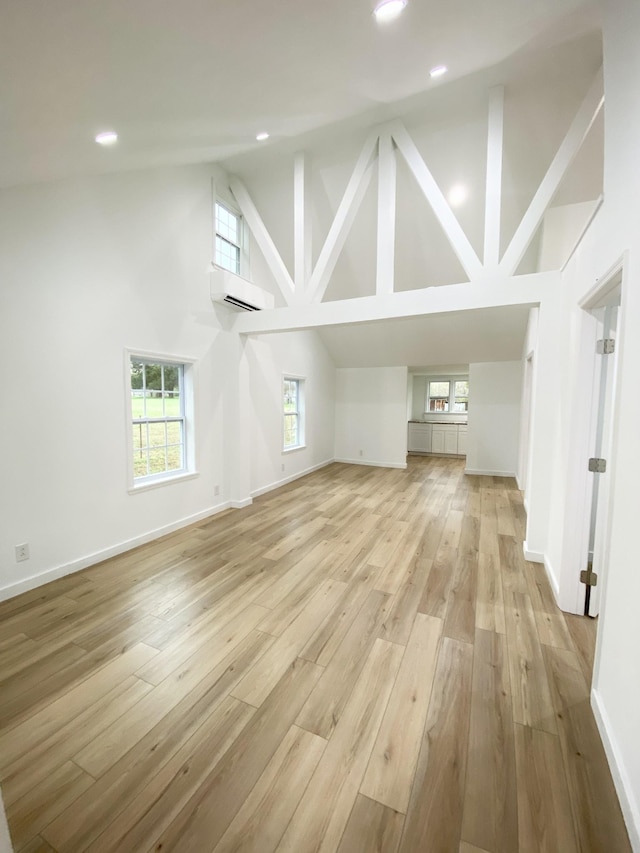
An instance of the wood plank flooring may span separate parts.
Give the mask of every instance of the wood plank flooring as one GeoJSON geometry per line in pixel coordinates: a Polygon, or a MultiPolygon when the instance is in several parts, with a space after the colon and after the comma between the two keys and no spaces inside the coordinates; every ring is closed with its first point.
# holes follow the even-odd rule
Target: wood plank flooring
{"type": "Polygon", "coordinates": [[[625,853],[631,849],[588,699],[596,624],[580,617],[566,617],[556,607],[542,568],[522,557],[525,517],[521,496],[511,479],[465,476],[461,459],[409,457],[407,471],[336,464],[261,497],[245,510],[231,510],[123,555],[0,604],[0,781],[15,851],[151,853],[156,851],[283,853],[516,853],[522,851],[625,853]]]}

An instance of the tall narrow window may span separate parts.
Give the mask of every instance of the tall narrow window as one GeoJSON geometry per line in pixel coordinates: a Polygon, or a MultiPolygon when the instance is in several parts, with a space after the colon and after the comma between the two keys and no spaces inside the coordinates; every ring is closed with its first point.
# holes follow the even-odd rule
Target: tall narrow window
{"type": "Polygon", "coordinates": [[[242,217],[231,210],[220,202],[216,202],[215,207],[216,239],[215,252],[215,263],[219,266],[236,274],[240,274],[241,268],[242,229],[243,224],[242,217]]]}
{"type": "Polygon", "coordinates": [[[186,468],[186,435],[184,385],[184,364],[150,361],[132,356],[130,360],[133,464],[133,482],[141,482],[184,472],[186,468]]]}
{"type": "Polygon", "coordinates": [[[454,412],[466,413],[468,410],[469,386],[468,380],[460,380],[454,382],[454,412]]]}
{"type": "Polygon", "coordinates": [[[283,446],[284,450],[292,449],[303,445],[303,421],[302,417],[303,403],[302,393],[303,381],[296,378],[285,377],[283,385],[283,411],[284,435],[283,446]]]}

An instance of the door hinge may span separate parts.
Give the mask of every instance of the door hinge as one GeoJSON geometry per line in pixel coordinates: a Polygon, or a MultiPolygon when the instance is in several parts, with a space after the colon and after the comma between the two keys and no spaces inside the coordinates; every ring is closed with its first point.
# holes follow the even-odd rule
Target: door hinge
{"type": "Polygon", "coordinates": [[[590,458],[588,464],[588,471],[596,473],[606,473],[606,460],[602,458],[590,458]]]}
{"type": "Polygon", "coordinates": [[[597,573],[593,572],[592,567],[592,563],[589,561],[587,569],[580,572],[580,582],[587,585],[589,587],[595,587],[597,584],[597,573]]]}
{"type": "Polygon", "coordinates": [[[615,339],[601,339],[597,341],[597,353],[603,355],[607,355],[615,353],[615,339]]]}

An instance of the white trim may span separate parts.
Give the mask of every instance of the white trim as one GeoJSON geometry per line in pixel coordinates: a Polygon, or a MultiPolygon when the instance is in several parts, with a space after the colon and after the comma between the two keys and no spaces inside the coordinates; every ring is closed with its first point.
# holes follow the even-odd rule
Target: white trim
{"type": "Polygon", "coordinates": [[[295,155],[294,166],[294,279],[297,298],[305,293],[311,276],[312,258],[312,231],[311,186],[311,170],[308,155],[304,152],[299,152],[295,155]]]}
{"type": "Polygon", "coordinates": [[[604,201],[604,195],[600,194],[596,200],[593,209],[587,218],[579,234],[576,239],[572,248],[561,269],[563,273],[578,248],[604,201]]]}
{"type": "Polygon", "coordinates": [[[636,801],[623,758],[622,753],[615,739],[609,718],[598,690],[594,687],[591,692],[591,705],[602,742],[629,836],[631,846],[634,851],[640,851],[640,807],[636,801]]]}
{"type": "Polygon", "coordinates": [[[544,564],[545,560],[545,556],[543,552],[540,552],[529,550],[527,541],[525,540],[523,543],[523,554],[526,560],[530,562],[535,562],[539,563],[544,564]]]}
{"type": "Polygon", "coordinates": [[[292,475],[255,490],[251,492],[251,498],[254,498],[283,486],[329,465],[336,461],[332,458],[310,467],[304,470],[292,475]]]}
{"type": "Polygon", "coordinates": [[[233,500],[229,502],[230,507],[236,509],[241,509],[251,505],[253,502],[252,497],[251,497],[240,500],[233,500]]]}
{"type": "MultiPolygon", "coordinates": [[[[477,469],[465,468],[464,472],[466,475],[481,476],[494,476],[516,478],[515,472],[511,471],[502,471],[483,469],[477,469]]],[[[454,454],[445,454],[449,456],[454,454]]]]}
{"type": "Polygon", "coordinates": [[[6,815],[1,794],[0,792],[0,853],[12,853],[13,849],[7,822],[6,815]]]}
{"type": "Polygon", "coordinates": [[[381,135],[379,141],[378,170],[377,244],[376,285],[376,295],[392,293],[394,289],[395,275],[395,243],[396,221],[396,158],[392,136],[387,132],[381,135]]]}
{"type": "Polygon", "coordinates": [[[133,549],[175,531],[217,514],[235,505],[227,501],[204,510],[115,545],[62,565],[44,571],[31,577],[5,587],[0,588],[0,601],[8,599],[57,579],[76,572],[133,549]]]}
{"type": "Polygon", "coordinates": [[[367,466],[388,468],[403,469],[403,470],[407,468],[407,463],[398,463],[378,461],[373,461],[361,459],[337,458],[333,461],[341,463],[367,466]]]}
{"type": "Polygon", "coordinates": [[[378,132],[374,131],[366,139],[322,248],[310,279],[308,289],[312,301],[321,303],[338,259],[341,253],[352,225],[370,182],[373,170],[373,163],[377,155],[378,132]]]}
{"type": "Polygon", "coordinates": [[[254,238],[260,249],[271,272],[286,303],[290,303],[294,294],[294,283],[262,219],[243,182],[235,176],[230,176],[229,181],[231,190],[246,222],[254,238]]]}
{"type": "Polygon", "coordinates": [[[303,304],[266,311],[240,312],[234,315],[231,330],[240,334],[255,334],[316,328],[324,326],[364,323],[397,318],[516,305],[535,307],[561,287],[561,275],[559,270],[512,277],[494,275],[481,281],[436,286],[378,296],[370,296],[331,301],[311,305],[303,304]]]}
{"type": "Polygon", "coordinates": [[[596,75],[535,195],[521,221],[500,263],[500,269],[510,275],[514,274],[535,235],[544,215],[550,204],[571,164],[580,150],[588,134],[604,103],[602,67],[596,75]]]}
{"type": "Polygon", "coordinates": [[[544,568],[555,598],[556,603],[559,607],[560,588],[557,574],[556,573],[546,554],[543,554],[543,562],[544,568]]]}
{"type": "Polygon", "coordinates": [[[127,493],[132,494],[152,488],[161,487],[172,483],[199,476],[196,466],[196,389],[198,374],[198,360],[193,357],[180,356],[157,353],[124,346],[125,437],[127,481],[127,493]],[[151,475],[144,478],[134,478],[132,428],[133,418],[131,396],[131,359],[136,359],[155,364],[174,364],[182,368],[182,419],[184,427],[183,446],[183,468],[173,472],[164,472],[159,475],[151,475]]]}
{"type": "Polygon", "coordinates": [[[398,120],[391,123],[391,133],[410,170],[431,207],[453,250],[470,280],[477,278],[482,273],[483,267],[477,255],[450,206],[415,144],[402,122],[398,120]]]}
{"type": "Polygon", "coordinates": [[[497,267],[499,262],[502,186],[503,142],[504,108],[504,86],[496,86],[489,91],[489,105],[486,184],[484,254],[483,258],[485,267],[497,267]]]}
{"type": "Polygon", "coordinates": [[[196,471],[181,471],[179,473],[142,481],[128,488],[128,493],[132,495],[168,485],[172,483],[181,482],[187,480],[194,479],[200,476],[200,472],[196,471]]]}

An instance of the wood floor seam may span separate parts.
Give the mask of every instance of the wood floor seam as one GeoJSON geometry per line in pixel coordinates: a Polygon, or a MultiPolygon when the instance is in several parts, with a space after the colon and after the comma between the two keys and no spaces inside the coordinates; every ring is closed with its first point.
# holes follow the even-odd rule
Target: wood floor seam
{"type": "Polygon", "coordinates": [[[606,853],[632,850],[590,703],[590,683],[597,622],[562,613],[557,607],[543,567],[523,559],[526,518],[521,494],[512,478],[466,475],[460,459],[409,456],[405,471],[335,463],[258,498],[246,509],[225,511],[0,605],[0,783],[15,846],[30,853],[312,853],[606,853]]]}

